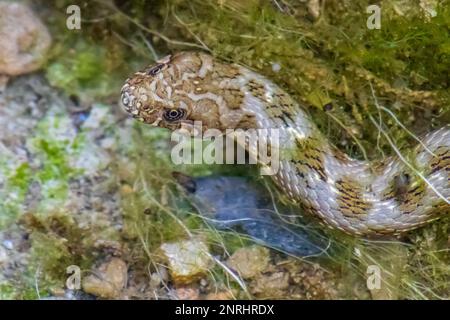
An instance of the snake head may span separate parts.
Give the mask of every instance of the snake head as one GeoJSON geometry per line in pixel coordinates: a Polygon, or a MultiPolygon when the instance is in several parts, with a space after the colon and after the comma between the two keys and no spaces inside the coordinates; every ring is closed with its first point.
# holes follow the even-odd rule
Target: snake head
{"type": "Polygon", "coordinates": [[[122,88],[121,95],[121,102],[125,110],[135,118],[142,122],[156,126],[168,128],[174,130],[184,126],[192,126],[195,120],[200,120],[199,115],[203,113],[198,108],[198,104],[191,94],[195,89],[196,80],[201,76],[204,67],[206,54],[195,52],[182,52],[174,55],[170,55],[162,59],[140,71],[136,72],[133,76],[128,79],[122,88]]]}

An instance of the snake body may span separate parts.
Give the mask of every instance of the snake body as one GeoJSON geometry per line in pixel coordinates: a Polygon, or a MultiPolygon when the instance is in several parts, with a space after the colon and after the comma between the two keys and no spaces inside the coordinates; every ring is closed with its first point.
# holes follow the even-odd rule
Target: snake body
{"type": "Polygon", "coordinates": [[[279,170],[273,177],[274,181],[291,199],[300,203],[304,209],[320,218],[326,225],[356,236],[375,236],[400,233],[416,228],[449,213],[450,183],[450,125],[425,135],[417,147],[409,152],[414,155],[413,165],[407,163],[404,158],[392,157],[383,160],[382,165],[353,159],[335,148],[321,133],[305,110],[281,88],[263,76],[240,65],[222,62],[205,53],[193,52],[182,52],[165,58],[135,74],[127,80],[122,89],[122,103],[128,113],[142,122],[174,130],[184,125],[189,126],[195,121],[202,121],[203,129],[214,128],[223,132],[227,129],[262,129],[277,128],[280,133],[280,144],[284,151],[279,163],[279,170]]]}

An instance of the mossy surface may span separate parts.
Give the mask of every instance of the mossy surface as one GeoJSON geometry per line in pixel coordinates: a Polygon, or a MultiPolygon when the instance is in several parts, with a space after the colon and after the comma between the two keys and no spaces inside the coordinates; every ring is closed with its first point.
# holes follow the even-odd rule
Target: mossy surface
{"type": "MultiPolygon", "coordinates": [[[[110,252],[97,243],[104,241],[117,242],[130,267],[132,281],[143,284],[159,267],[156,252],[162,243],[199,236],[207,240],[214,255],[223,259],[251,241],[232,233],[215,230],[198,215],[172,177],[173,170],[192,175],[225,174],[257,176],[257,168],[197,165],[175,166],[170,160],[169,132],[126,120],[117,107],[121,84],[131,73],[169,53],[181,50],[204,50],[222,59],[243,64],[275,81],[301,102],[325,135],[341,149],[358,158],[378,159],[395,154],[393,147],[383,136],[375,124],[379,124],[399,149],[411,147],[416,142],[399,122],[419,136],[450,122],[449,70],[450,66],[450,7],[447,1],[379,1],[382,17],[380,30],[369,30],[366,26],[368,1],[325,1],[317,19],[308,15],[307,1],[174,0],[170,1],[72,1],[60,0],[51,5],[46,1],[33,2],[52,32],[54,43],[49,61],[42,73],[54,89],[70,99],[46,109],[38,118],[23,145],[30,154],[25,160],[10,153],[0,153],[0,229],[5,236],[19,228],[25,228],[28,263],[13,275],[0,275],[0,299],[17,298],[31,299],[49,295],[57,288],[64,287],[66,266],[76,264],[86,271],[110,252]],[[83,21],[81,30],[67,30],[65,9],[72,4],[80,5],[83,21]],[[433,18],[423,6],[425,2],[437,14],[433,18]],[[91,117],[88,126],[74,119],[91,117]]],[[[448,298],[450,290],[448,278],[450,261],[448,250],[449,219],[444,219],[404,236],[401,243],[369,242],[345,236],[337,232],[325,231],[323,235],[331,244],[328,255],[313,260],[344,284],[336,298],[369,298],[370,294],[365,286],[367,265],[378,264],[392,275],[385,278],[387,291],[381,293],[384,297],[405,299],[448,298]]],[[[250,298],[245,282],[239,282],[222,265],[216,265],[208,276],[211,291],[229,290],[235,297],[250,298]]],[[[162,285],[155,292],[163,298],[171,297],[168,288],[162,285]]]]}

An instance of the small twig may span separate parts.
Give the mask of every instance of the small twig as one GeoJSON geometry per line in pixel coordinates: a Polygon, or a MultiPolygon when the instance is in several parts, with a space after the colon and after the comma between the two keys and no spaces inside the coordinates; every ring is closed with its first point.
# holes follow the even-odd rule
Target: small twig
{"type": "Polygon", "coordinates": [[[159,57],[151,43],[146,39],[144,35],[143,35],[141,30],[139,30],[139,35],[153,56],[154,60],[155,61],[159,60],[159,57]]]}
{"type": "Polygon", "coordinates": [[[391,116],[398,125],[403,129],[411,136],[422,145],[422,147],[434,157],[436,157],[436,155],[420,140],[417,136],[404,126],[392,111],[383,106],[381,106],[375,105],[380,108],[391,116]]]}
{"type": "Polygon", "coordinates": [[[172,9],[172,14],[179,23],[195,38],[204,48],[206,50],[210,52],[211,52],[211,50],[197,35],[190,30],[185,22],[184,23],[172,9]]]}
{"type": "Polygon", "coordinates": [[[361,151],[363,154],[363,156],[366,161],[369,161],[365,150],[363,146],[359,140],[339,119],[330,113],[327,113],[328,117],[329,116],[345,130],[352,138],[361,150],[361,151]]]}
{"type": "Polygon", "coordinates": [[[39,301],[41,299],[39,287],[39,280],[41,269],[41,264],[39,263],[36,270],[34,277],[34,281],[36,293],[38,297],[39,301]]]}
{"type": "Polygon", "coordinates": [[[106,2],[108,3],[104,3],[114,10],[121,16],[135,25],[141,29],[162,39],[164,41],[171,44],[198,48],[209,51],[211,50],[207,47],[202,46],[194,43],[192,43],[181,41],[171,39],[159,32],[151,29],[143,25],[124,13],[120,10],[112,3],[106,2]]]}

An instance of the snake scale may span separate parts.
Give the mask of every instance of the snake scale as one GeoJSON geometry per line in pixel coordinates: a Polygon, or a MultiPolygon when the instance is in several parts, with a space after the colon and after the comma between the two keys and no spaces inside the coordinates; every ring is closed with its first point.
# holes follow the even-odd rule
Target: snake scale
{"type": "Polygon", "coordinates": [[[173,130],[200,120],[204,128],[215,128],[223,132],[227,129],[250,129],[277,128],[280,133],[280,145],[291,151],[279,159],[279,171],[272,176],[275,182],[291,199],[300,203],[305,210],[320,218],[325,225],[339,229],[351,235],[368,237],[400,233],[414,229],[449,213],[450,183],[450,125],[423,136],[420,144],[409,152],[414,155],[414,166],[410,165],[400,157],[389,157],[377,165],[371,162],[353,159],[337,149],[324,137],[304,109],[290,96],[278,86],[263,76],[240,65],[223,62],[205,53],[195,52],[181,52],[161,59],[155,64],[137,72],[127,80],[122,89],[121,102],[126,111],[142,122],[173,130]]]}

